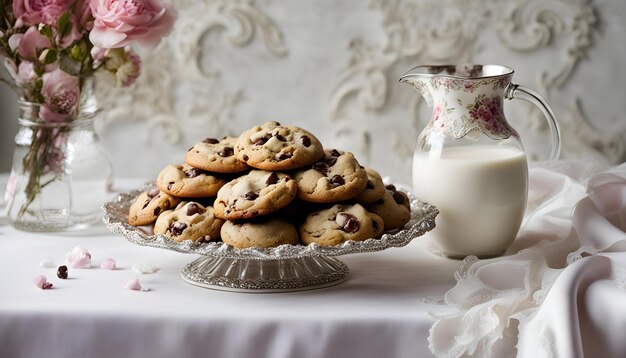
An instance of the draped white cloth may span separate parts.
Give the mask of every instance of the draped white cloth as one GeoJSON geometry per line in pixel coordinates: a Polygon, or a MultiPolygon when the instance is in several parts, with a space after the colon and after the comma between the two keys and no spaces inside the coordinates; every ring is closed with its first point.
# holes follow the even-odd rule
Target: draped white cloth
{"type": "Polygon", "coordinates": [[[598,165],[581,162],[559,162],[531,168],[528,208],[518,237],[504,257],[481,260],[469,256],[456,274],[457,284],[445,294],[445,304],[457,308],[454,313],[439,317],[431,329],[429,339],[431,352],[440,357],[476,356],[481,357],[626,357],[626,163],[603,172],[598,165]]]}

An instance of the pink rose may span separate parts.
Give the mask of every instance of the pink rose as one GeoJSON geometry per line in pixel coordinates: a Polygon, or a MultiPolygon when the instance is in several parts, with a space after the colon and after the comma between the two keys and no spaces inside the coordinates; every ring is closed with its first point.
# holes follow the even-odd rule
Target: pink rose
{"type": "Polygon", "coordinates": [[[51,25],[55,25],[59,17],[73,5],[74,0],[14,0],[12,6],[14,15],[17,19],[16,23],[16,27],[36,25],[40,23],[51,25]]]}
{"type": "Polygon", "coordinates": [[[47,73],[42,76],[43,84],[41,93],[44,98],[44,105],[40,114],[42,119],[55,122],[66,120],[71,115],[75,112],[76,106],[78,102],[80,92],[78,78],[70,75],[60,69],[56,69],[51,72],[47,73]]]}
{"type": "Polygon", "coordinates": [[[49,39],[39,33],[36,27],[32,26],[23,34],[13,34],[9,40],[9,45],[12,50],[17,50],[20,56],[25,59],[33,60],[37,60],[40,51],[47,48],[51,47],[52,45],[49,39]]]}
{"type": "Polygon", "coordinates": [[[159,0],[91,0],[90,5],[94,19],[94,26],[90,34],[90,40],[96,46],[104,48],[118,48],[123,47],[135,41],[145,48],[153,48],[158,45],[162,37],[166,36],[172,29],[175,18],[174,9],[168,4],[164,4],[159,0]]]}

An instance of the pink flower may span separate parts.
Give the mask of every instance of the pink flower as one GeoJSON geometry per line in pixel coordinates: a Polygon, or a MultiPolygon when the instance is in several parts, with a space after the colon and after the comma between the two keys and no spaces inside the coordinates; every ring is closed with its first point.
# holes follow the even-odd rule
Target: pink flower
{"type": "Polygon", "coordinates": [[[434,121],[437,121],[439,118],[442,112],[442,108],[441,104],[438,103],[434,108],[433,111],[433,117],[434,121]]]}
{"type": "Polygon", "coordinates": [[[37,78],[37,74],[35,73],[34,66],[33,62],[27,61],[22,61],[18,67],[18,71],[15,80],[17,85],[21,87],[27,87],[33,84],[37,78]]]}
{"type": "Polygon", "coordinates": [[[51,72],[47,73],[42,76],[43,81],[42,94],[44,98],[44,105],[40,114],[42,119],[56,122],[65,120],[75,111],[79,96],[79,83],[78,78],[70,75],[60,69],[56,69],[51,72]]]}
{"type": "Polygon", "coordinates": [[[23,34],[13,34],[9,40],[9,45],[13,51],[17,49],[18,53],[22,58],[32,60],[37,60],[40,51],[47,48],[51,47],[52,45],[49,39],[39,33],[36,27],[32,26],[23,34]]]}
{"type": "Polygon", "coordinates": [[[51,25],[55,25],[59,17],[72,6],[74,0],[14,0],[12,6],[14,15],[17,19],[16,23],[16,27],[36,25],[40,23],[51,25]]]}
{"type": "Polygon", "coordinates": [[[79,22],[82,28],[88,31],[91,31],[93,27],[93,20],[91,17],[92,14],[90,4],[90,0],[79,0],[75,7],[75,15],[79,22]]]}
{"type": "Polygon", "coordinates": [[[90,40],[96,46],[104,48],[118,48],[123,47],[135,41],[142,46],[148,48],[153,48],[157,46],[162,38],[171,31],[175,18],[174,9],[168,4],[164,4],[159,0],[91,0],[90,4],[92,13],[94,17],[94,27],[90,34],[90,40]]]}
{"type": "Polygon", "coordinates": [[[463,90],[466,92],[473,93],[474,89],[475,89],[474,84],[474,82],[470,81],[464,81],[463,86],[463,90]]]}
{"type": "Polygon", "coordinates": [[[481,105],[477,110],[479,118],[486,122],[490,122],[494,119],[492,114],[488,107],[484,105],[481,105]]]}

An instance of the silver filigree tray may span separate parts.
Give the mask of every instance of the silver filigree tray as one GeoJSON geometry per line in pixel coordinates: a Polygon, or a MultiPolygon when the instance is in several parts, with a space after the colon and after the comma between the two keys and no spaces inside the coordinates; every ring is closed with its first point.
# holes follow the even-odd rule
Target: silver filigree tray
{"type": "Polygon", "coordinates": [[[136,196],[154,184],[147,184],[141,188],[119,194],[116,200],[103,205],[104,215],[103,221],[111,232],[120,234],[134,244],[176,251],[183,253],[197,254],[202,256],[184,267],[181,274],[182,279],[190,284],[212,289],[247,292],[279,292],[303,290],[325,287],[340,283],[347,279],[349,270],[346,264],[332,257],[350,254],[380,251],[388,248],[405,246],[412,240],[433,229],[438,211],[434,206],[413,197],[411,193],[407,192],[411,202],[411,219],[403,230],[384,234],[381,238],[357,242],[351,240],[333,247],[324,247],[316,244],[306,245],[283,245],[273,248],[258,248],[238,249],[222,242],[195,243],[189,240],[180,242],[176,242],[162,235],[153,235],[149,227],[136,227],[129,224],[127,220],[129,209],[136,196]]]}

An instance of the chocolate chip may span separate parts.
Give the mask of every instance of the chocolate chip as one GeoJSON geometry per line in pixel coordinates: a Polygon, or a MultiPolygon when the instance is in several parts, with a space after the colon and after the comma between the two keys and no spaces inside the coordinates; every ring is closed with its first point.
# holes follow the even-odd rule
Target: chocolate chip
{"type": "Polygon", "coordinates": [[[186,211],[186,215],[189,216],[193,215],[200,212],[200,207],[195,203],[191,203],[187,205],[186,211]]]}
{"type": "Polygon", "coordinates": [[[196,168],[192,168],[185,171],[186,176],[190,178],[193,178],[198,176],[203,173],[200,170],[196,168]]]}
{"type": "Polygon", "coordinates": [[[158,207],[154,209],[153,213],[155,216],[159,215],[160,211],[161,213],[161,209],[162,208],[158,207]]]}
{"type": "Polygon", "coordinates": [[[305,135],[301,137],[302,144],[306,147],[309,147],[311,144],[311,138],[305,135]]]}
{"type": "Polygon", "coordinates": [[[147,194],[149,198],[153,198],[159,194],[160,190],[157,188],[153,188],[147,192],[147,194]]]}
{"type": "Polygon", "coordinates": [[[267,133],[264,137],[259,138],[255,143],[254,141],[254,145],[258,145],[257,146],[265,144],[271,137],[271,134],[267,133]]]}
{"type": "Polygon", "coordinates": [[[187,225],[185,223],[179,222],[173,222],[170,226],[170,231],[172,235],[177,236],[181,235],[183,231],[187,228],[187,225]]]}
{"type": "Polygon", "coordinates": [[[242,157],[243,160],[247,162],[249,159],[249,157],[245,154],[243,154],[242,157]]]}
{"type": "Polygon", "coordinates": [[[330,151],[330,155],[336,157],[338,157],[342,154],[340,153],[335,149],[333,149],[330,151]]]}
{"type": "Polygon", "coordinates": [[[373,203],[373,205],[383,205],[384,203],[384,199],[381,199],[373,203]]]}
{"type": "Polygon", "coordinates": [[[194,149],[194,147],[190,147],[188,150],[188,152],[189,152],[194,149]]]}
{"type": "Polygon", "coordinates": [[[174,182],[169,182],[167,186],[167,189],[170,190],[171,190],[172,186],[173,186],[174,182]]]}
{"type": "Polygon", "coordinates": [[[342,185],[345,184],[345,180],[339,175],[335,175],[329,180],[331,188],[334,188],[342,185]]]}
{"type": "Polygon", "coordinates": [[[277,174],[275,173],[271,173],[266,180],[266,184],[268,185],[272,185],[277,183],[279,180],[279,178],[277,174]]]}
{"type": "Polygon", "coordinates": [[[258,194],[252,191],[248,192],[244,195],[244,197],[245,199],[250,200],[256,200],[254,199],[258,198],[258,194]]]}
{"type": "Polygon", "coordinates": [[[325,175],[326,175],[329,169],[329,165],[323,162],[318,162],[312,165],[312,169],[313,169],[325,175]]]}
{"type": "Polygon", "coordinates": [[[373,189],[375,187],[374,183],[370,180],[367,181],[366,189],[373,189]]]}
{"type": "Polygon", "coordinates": [[[332,166],[337,162],[337,158],[335,157],[327,157],[329,158],[325,158],[325,162],[328,166],[332,166]]]}
{"type": "Polygon", "coordinates": [[[61,265],[63,266],[59,266],[57,270],[57,277],[61,279],[67,279],[68,277],[68,269],[66,265],[61,265]]]}
{"type": "Polygon", "coordinates": [[[287,141],[285,137],[277,133],[277,134],[274,135],[274,137],[283,142],[286,142],[287,141]]]}
{"type": "Polygon", "coordinates": [[[385,186],[386,189],[394,192],[397,191],[396,187],[394,185],[390,184],[385,186]]]}
{"type": "Polygon", "coordinates": [[[219,143],[219,140],[215,138],[209,138],[211,137],[204,139],[203,142],[206,143],[211,144],[215,144],[219,143]]]}
{"type": "Polygon", "coordinates": [[[374,220],[372,220],[372,225],[374,230],[378,230],[379,226],[378,222],[374,220]]]}
{"type": "Polygon", "coordinates": [[[150,204],[151,200],[149,198],[148,201],[147,199],[142,207],[142,209],[144,209],[150,204]]]}
{"type": "Polygon", "coordinates": [[[403,194],[397,191],[394,191],[392,197],[393,195],[393,198],[397,204],[402,205],[405,203],[406,199],[403,194]]]}
{"type": "Polygon", "coordinates": [[[217,153],[222,157],[228,157],[233,155],[234,153],[234,151],[232,147],[226,146],[228,147],[224,147],[220,152],[217,153]]]}
{"type": "Polygon", "coordinates": [[[350,214],[345,213],[341,213],[337,215],[341,215],[345,217],[343,224],[341,227],[343,231],[350,233],[354,233],[358,231],[360,227],[360,223],[356,217],[350,214]]]}
{"type": "Polygon", "coordinates": [[[277,158],[282,161],[283,160],[284,160],[288,159],[292,157],[292,153],[288,152],[284,153],[283,153],[277,158]]]}

